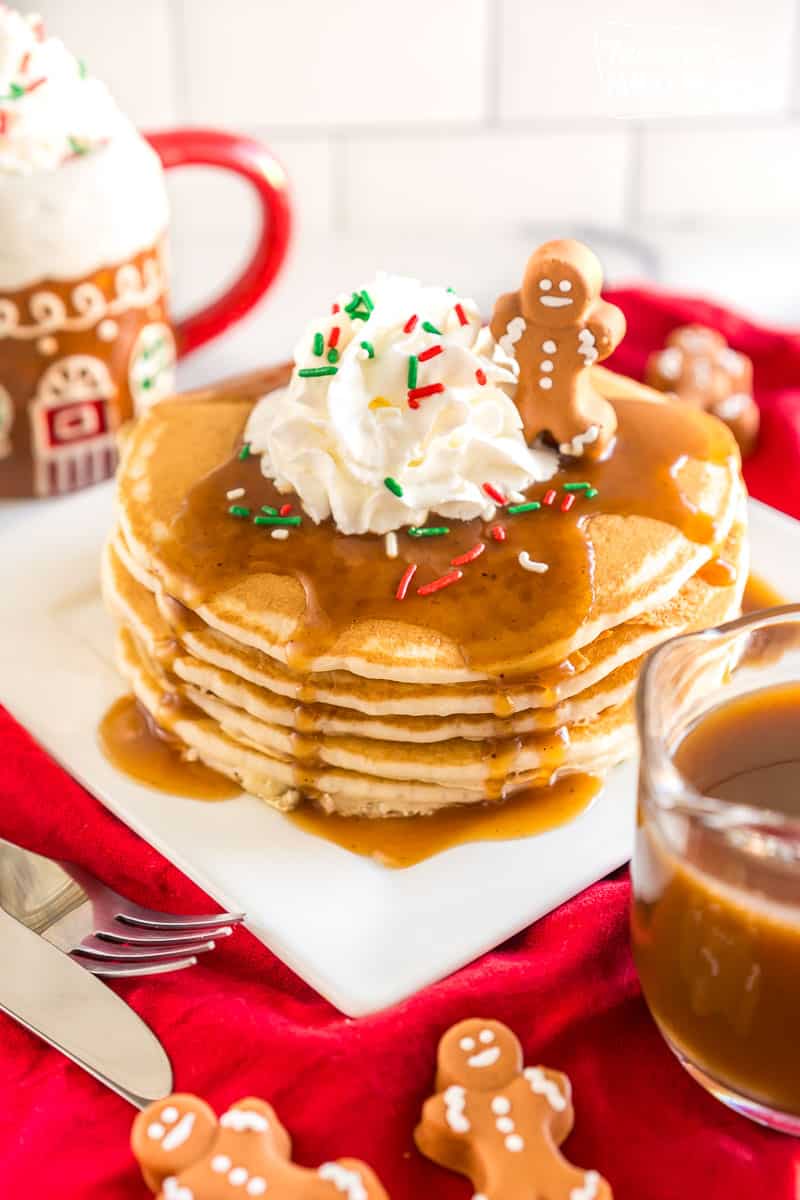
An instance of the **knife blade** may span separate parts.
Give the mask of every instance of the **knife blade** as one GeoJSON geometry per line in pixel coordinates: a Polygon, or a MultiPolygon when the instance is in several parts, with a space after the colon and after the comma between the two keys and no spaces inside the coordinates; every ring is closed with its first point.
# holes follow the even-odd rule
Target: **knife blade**
{"type": "Polygon", "coordinates": [[[112,990],[48,942],[0,909],[0,957],[5,965],[0,973],[0,1009],[64,1054],[138,1108],[172,1093],[172,1068],[163,1047],[141,1018],[112,990]]]}

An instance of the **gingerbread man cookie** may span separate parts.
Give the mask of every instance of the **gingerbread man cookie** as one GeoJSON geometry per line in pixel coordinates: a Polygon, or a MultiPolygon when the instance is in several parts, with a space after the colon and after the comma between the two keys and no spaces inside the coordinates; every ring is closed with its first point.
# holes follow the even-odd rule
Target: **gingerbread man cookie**
{"type": "Polygon", "coordinates": [[[757,440],[761,416],[752,394],[752,363],[746,356],[732,349],[720,332],[701,325],[693,324],[676,328],[668,337],[664,348],[649,357],[646,370],[646,380],[649,385],[663,392],[673,393],[678,399],[713,413],[729,426],[740,447],[743,457],[753,451],[757,440]]]}
{"type": "Polygon", "coordinates": [[[591,250],[580,242],[568,239],[544,243],[529,258],[520,291],[503,295],[496,303],[490,327],[496,342],[520,364],[516,398],[528,442],[547,432],[556,440],[561,453],[572,456],[602,457],[612,441],[618,424],[613,406],[594,386],[589,368],[610,355],[625,335],[625,317],[620,309],[600,299],[602,280],[601,264],[591,250]]]}
{"type": "Polygon", "coordinates": [[[583,1171],[569,1164],[558,1149],[572,1129],[574,1118],[569,1080],[562,1074],[543,1067],[523,1068],[521,1045],[510,1029],[495,1020],[468,1019],[451,1028],[439,1042],[436,1094],[426,1102],[414,1136],[419,1150],[434,1161],[469,1177],[475,1190],[474,1200],[613,1200],[609,1184],[595,1171],[583,1171]]]}
{"type": "Polygon", "coordinates": [[[291,1141],[270,1105],[255,1098],[241,1099],[218,1120],[211,1108],[197,1096],[178,1094],[154,1103],[138,1115],[133,1127],[131,1144],[146,1183],[160,1200],[245,1200],[266,1195],[275,1200],[387,1200],[386,1193],[370,1168],[357,1160],[343,1159],[325,1163],[316,1170],[301,1168],[291,1162],[291,1141]]]}

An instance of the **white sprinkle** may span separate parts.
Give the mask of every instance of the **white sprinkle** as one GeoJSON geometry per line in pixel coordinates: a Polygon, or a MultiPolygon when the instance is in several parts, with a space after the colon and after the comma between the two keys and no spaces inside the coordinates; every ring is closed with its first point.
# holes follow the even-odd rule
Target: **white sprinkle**
{"type": "Polygon", "coordinates": [[[221,1154],[213,1157],[210,1165],[213,1172],[220,1174],[224,1174],[231,1168],[232,1164],[231,1160],[227,1155],[221,1154]]]}
{"type": "Polygon", "coordinates": [[[271,537],[276,540],[286,540],[289,536],[289,530],[286,528],[274,528],[271,533],[271,537]]]}
{"type": "Polygon", "coordinates": [[[509,500],[514,503],[521,503],[525,502],[526,498],[522,492],[516,491],[511,491],[509,494],[509,500]]]}
{"type": "Polygon", "coordinates": [[[398,542],[396,532],[390,531],[385,536],[385,548],[386,554],[389,558],[393,559],[398,556],[398,542]]]}
{"type": "Polygon", "coordinates": [[[549,565],[543,562],[532,560],[528,552],[523,550],[518,554],[518,562],[525,570],[537,573],[546,573],[549,569],[549,565]]]}
{"type": "Polygon", "coordinates": [[[521,1152],[524,1147],[524,1140],[519,1134],[511,1133],[505,1139],[505,1147],[511,1152],[521,1152]]]}
{"type": "Polygon", "coordinates": [[[225,497],[229,500],[237,500],[245,495],[245,487],[238,487],[228,490],[225,497]]]}

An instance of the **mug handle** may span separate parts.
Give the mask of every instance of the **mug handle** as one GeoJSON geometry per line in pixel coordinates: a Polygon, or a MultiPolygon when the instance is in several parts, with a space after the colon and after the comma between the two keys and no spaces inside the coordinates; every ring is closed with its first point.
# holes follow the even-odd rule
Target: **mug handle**
{"type": "Polygon", "coordinates": [[[207,128],[188,128],[160,131],[143,135],[158,155],[165,170],[180,166],[197,165],[212,166],[232,171],[249,181],[257,194],[260,206],[261,226],[256,246],[248,263],[233,284],[221,295],[202,308],[176,323],[176,338],[179,357],[185,356],[219,335],[249,312],[273,282],[286,256],[292,223],[287,178],[284,169],[268,149],[249,137],[207,128]]]}

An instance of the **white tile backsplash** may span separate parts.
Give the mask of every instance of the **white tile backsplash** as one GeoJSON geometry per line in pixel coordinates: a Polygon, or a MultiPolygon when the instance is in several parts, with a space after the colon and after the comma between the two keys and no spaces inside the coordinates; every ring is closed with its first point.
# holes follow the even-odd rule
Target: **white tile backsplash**
{"type": "Polygon", "coordinates": [[[642,169],[642,214],[644,221],[679,226],[695,224],[729,224],[767,218],[797,222],[800,205],[800,127],[800,123],[775,126],[753,125],[747,128],[665,131],[650,130],[644,135],[642,169]]]}
{"type": "Polygon", "coordinates": [[[169,5],[173,0],[68,0],[33,0],[30,4],[19,4],[19,8],[34,9],[41,14],[49,31],[63,40],[74,54],[85,61],[89,70],[107,83],[118,102],[134,121],[148,129],[173,125],[178,117],[174,81],[169,5]]]}
{"type": "Polygon", "coordinates": [[[624,220],[628,139],[626,131],[596,133],[515,133],[451,134],[425,138],[391,137],[348,141],[343,174],[347,189],[344,209],[351,228],[474,229],[489,234],[551,220],[562,229],[565,223],[590,217],[595,224],[617,226],[624,220]]]}
{"type": "MultiPolygon", "coordinates": [[[[670,0],[669,6],[645,0],[340,0],[49,0],[30,0],[47,22],[108,84],[133,119],[147,127],[197,123],[243,129],[265,139],[283,160],[292,181],[299,242],[316,235],[385,237],[406,231],[438,240],[479,232],[501,236],[596,227],[613,232],[734,225],[755,218],[796,221],[800,196],[800,0],[670,0]]],[[[244,185],[214,172],[192,167],[170,178],[180,250],[190,256],[213,244],[218,267],[240,260],[255,231],[255,209],[244,185]]]]}
{"type": "Polygon", "coordinates": [[[649,117],[768,113],[782,111],[790,98],[793,63],[794,0],[763,0],[758,5],[745,0],[671,0],[669,6],[633,0],[608,0],[600,5],[588,0],[502,0],[503,10],[500,97],[500,116],[509,119],[649,117]]]}
{"type": "Polygon", "coordinates": [[[369,125],[385,122],[477,121],[483,117],[487,74],[487,0],[403,0],[402,4],[345,0],[305,0],[288,4],[285,0],[225,0],[187,0],[185,38],[190,117],[195,121],[300,126],[369,125]]]}

